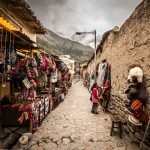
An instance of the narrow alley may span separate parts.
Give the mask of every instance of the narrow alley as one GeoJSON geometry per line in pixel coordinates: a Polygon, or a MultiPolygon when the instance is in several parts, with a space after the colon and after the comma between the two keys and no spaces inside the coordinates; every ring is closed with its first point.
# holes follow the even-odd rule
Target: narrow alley
{"type": "Polygon", "coordinates": [[[127,136],[123,135],[123,139],[121,139],[116,135],[111,137],[110,134],[111,122],[110,118],[108,114],[103,112],[101,108],[98,109],[99,113],[98,115],[91,114],[91,102],[89,99],[90,95],[87,89],[83,86],[82,81],[77,82],[73,82],[72,87],[69,92],[66,96],[64,102],[59,105],[55,110],[51,112],[47,118],[44,121],[42,125],[39,129],[33,136],[31,149],[34,150],[58,150],[56,149],[63,150],[104,150],[135,150],[139,148],[133,143],[131,141],[127,136]]]}
{"type": "Polygon", "coordinates": [[[133,0],[135,1],[126,0],[68,0],[0,0],[0,150],[8,149],[17,150],[150,150],[150,61],[150,0],[133,0]]]}

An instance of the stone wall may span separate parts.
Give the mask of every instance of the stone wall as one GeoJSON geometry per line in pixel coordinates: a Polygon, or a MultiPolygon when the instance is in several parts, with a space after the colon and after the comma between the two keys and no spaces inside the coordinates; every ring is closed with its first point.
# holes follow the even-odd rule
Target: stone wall
{"type": "MultiPolygon", "coordinates": [[[[104,59],[104,58],[108,60],[108,61],[111,65],[111,73],[112,81],[111,100],[109,108],[111,113],[119,115],[123,120],[127,121],[127,113],[124,104],[124,100],[126,100],[125,89],[126,91],[127,85],[128,65],[132,63],[139,63],[142,67],[144,74],[144,79],[146,83],[148,93],[149,93],[150,96],[150,1],[148,0],[143,0],[143,2],[136,8],[134,12],[130,17],[122,26],[118,32],[112,30],[108,32],[107,33],[103,38],[98,48],[97,57],[97,63],[104,59]]],[[[129,135],[134,141],[139,143],[142,139],[145,128],[145,127],[140,128],[135,127],[128,123],[128,125],[124,127],[129,134],[129,135]]],[[[92,61],[90,61],[88,66],[88,70],[90,70],[90,68],[92,61]]],[[[146,108],[149,109],[149,103],[146,108]]],[[[150,143],[146,142],[144,143],[149,144],[150,144],[150,143]]],[[[149,138],[148,136],[147,139],[149,138]]]]}

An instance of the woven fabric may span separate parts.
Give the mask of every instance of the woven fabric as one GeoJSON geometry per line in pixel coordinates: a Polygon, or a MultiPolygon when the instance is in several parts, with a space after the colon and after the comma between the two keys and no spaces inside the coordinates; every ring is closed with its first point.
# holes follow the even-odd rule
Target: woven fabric
{"type": "Polygon", "coordinates": [[[144,109],[143,108],[143,105],[141,101],[137,99],[135,101],[134,99],[132,103],[131,104],[131,109],[135,111],[140,110],[144,109]]]}

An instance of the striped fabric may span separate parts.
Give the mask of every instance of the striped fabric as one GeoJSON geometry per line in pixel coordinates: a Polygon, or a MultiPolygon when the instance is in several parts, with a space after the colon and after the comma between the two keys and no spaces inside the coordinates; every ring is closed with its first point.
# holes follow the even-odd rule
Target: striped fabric
{"type": "Polygon", "coordinates": [[[135,111],[139,110],[143,110],[143,105],[141,101],[137,99],[136,99],[132,101],[131,105],[131,109],[135,111]]]}
{"type": "Polygon", "coordinates": [[[131,105],[131,109],[134,111],[133,114],[136,119],[138,119],[144,123],[147,123],[149,121],[149,117],[148,113],[144,111],[144,107],[141,101],[137,99],[136,99],[132,101],[131,105]]]}
{"type": "Polygon", "coordinates": [[[147,112],[143,112],[141,119],[143,121],[141,122],[148,123],[149,119],[149,114],[147,112]]]}

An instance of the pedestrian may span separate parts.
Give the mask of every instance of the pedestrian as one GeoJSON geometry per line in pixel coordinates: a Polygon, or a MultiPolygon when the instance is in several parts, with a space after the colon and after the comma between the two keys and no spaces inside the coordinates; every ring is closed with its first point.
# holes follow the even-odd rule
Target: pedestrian
{"type": "Polygon", "coordinates": [[[99,105],[99,93],[97,83],[94,83],[91,89],[91,98],[93,103],[91,113],[96,114],[98,114],[97,109],[99,105]]]}

